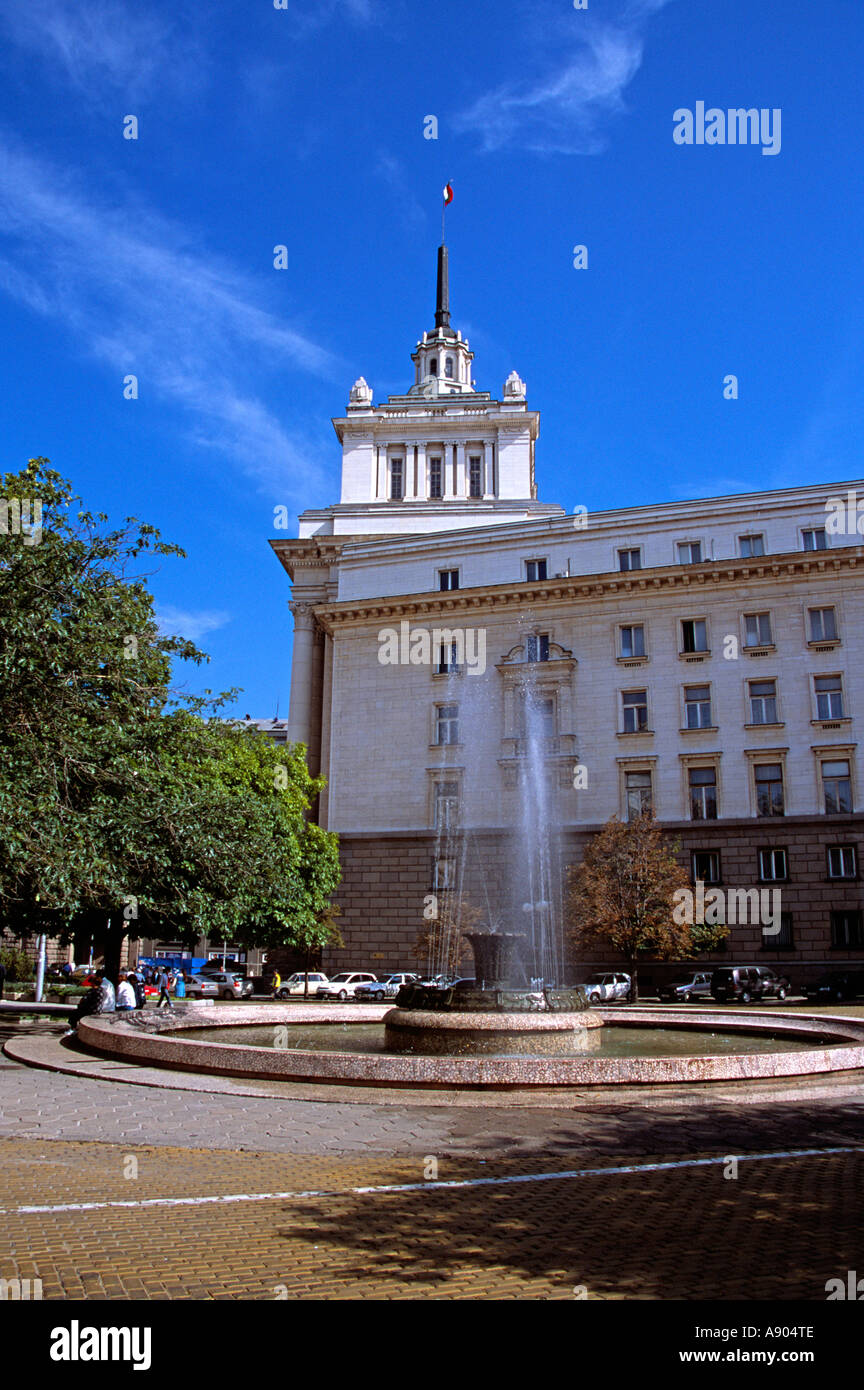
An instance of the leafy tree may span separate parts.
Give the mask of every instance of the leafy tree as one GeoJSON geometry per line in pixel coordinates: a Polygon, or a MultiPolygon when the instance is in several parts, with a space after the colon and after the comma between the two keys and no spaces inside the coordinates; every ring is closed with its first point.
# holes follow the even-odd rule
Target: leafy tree
{"type": "Polygon", "coordinates": [[[686,959],[713,948],[725,937],[727,928],[677,922],[672,912],[675,890],[691,888],[688,876],[675,857],[678,846],[668,844],[650,812],[623,824],[614,816],[589,842],[582,862],[569,870],[567,915],[571,938],[576,954],[611,947],[625,956],[633,983],[631,999],[638,1000],[638,962],[647,957],[660,960],[686,959]]]}
{"type": "Polygon", "coordinates": [[[434,896],[434,902],[428,905],[437,915],[426,918],[417,935],[411,954],[418,964],[430,974],[438,972],[448,975],[459,975],[463,961],[469,955],[469,947],[464,934],[471,931],[483,920],[483,912],[462,895],[454,892],[443,891],[434,896]]]}
{"type": "Polygon", "coordinates": [[[10,526],[0,535],[0,911],[18,936],[40,931],[67,938],[74,930],[110,921],[105,950],[107,967],[116,970],[124,933],[167,934],[192,942],[199,934],[223,935],[266,944],[291,940],[318,921],[339,878],[336,838],[308,820],[309,807],[323,784],[308,773],[302,747],[278,748],[265,736],[219,717],[231,695],[178,696],[170,687],[172,660],[206,661],[192,643],[160,633],[145,579],[128,573],[142,555],[183,555],[179,548],[162,542],[156,529],[129,518],[122,529],[108,529],[106,516],[71,510],[78,501],[69,484],[38,458],[19,474],[7,474],[0,484],[4,499],[40,499],[42,534],[34,544],[10,526]]]}

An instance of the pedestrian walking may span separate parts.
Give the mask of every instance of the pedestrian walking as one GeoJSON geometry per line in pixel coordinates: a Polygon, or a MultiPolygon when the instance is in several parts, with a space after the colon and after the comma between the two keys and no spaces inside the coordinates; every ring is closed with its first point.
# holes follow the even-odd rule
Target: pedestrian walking
{"type": "Polygon", "coordinates": [[[278,993],[281,986],[281,976],[278,970],[274,970],[272,981],[272,993],[274,998],[278,997],[278,993]]]}
{"type": "Polygon", "coordinates": [[[173,1007],[169,996],[170,978],[164,967],[159,974],[157,981],[160,991],[159,997],[157,1003],[157,1007],[161,1008],[165,1004],[169,1009],[173,1007]]]}

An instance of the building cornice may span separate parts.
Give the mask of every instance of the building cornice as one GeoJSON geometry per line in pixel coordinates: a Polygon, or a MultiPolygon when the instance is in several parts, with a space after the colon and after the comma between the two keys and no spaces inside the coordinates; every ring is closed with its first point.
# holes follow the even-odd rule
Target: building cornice
{"type": "Polygon", "coordinates": [[[331,635],[338,629],[371,621],[389,621],[405,618],[422,621],[461,614],[476,622],[479,610],[490,612],[523,609],[534,604],[576,603],[604,597],[637,597],[675,592],[689,597],[724,586],[767,580],[829,577],[864,563],[864,546],[849,546],[828,552],[795,552],[746,560],[707,561],[699,565],[674,565],[636,571],[565,577],[538,583],[503,584],[442,592],[434,591],[372,599],[348,600],[315,606],[317,622],[331,635]]]}

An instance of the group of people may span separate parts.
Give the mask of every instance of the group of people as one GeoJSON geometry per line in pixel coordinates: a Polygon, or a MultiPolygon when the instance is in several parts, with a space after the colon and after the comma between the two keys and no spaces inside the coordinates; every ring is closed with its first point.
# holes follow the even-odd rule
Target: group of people
{"type": "Polygon", "coordinates": [[[155,985],[159,990],[157,1007],[173,1008],[169,991],[173,988],[176,998],[185,998],[185,976],[182,971],[173,976],[164,968],[154,969],[142,966],[138,971],[119,971],[117,989],[103,970],[96,970],[95,975],[96,983],[77,1005],[72,1025],[74,1031],[81,1018],[90,1015],[131,1011],[144,1008],[146,1001],[145,985],[155,985]]]}

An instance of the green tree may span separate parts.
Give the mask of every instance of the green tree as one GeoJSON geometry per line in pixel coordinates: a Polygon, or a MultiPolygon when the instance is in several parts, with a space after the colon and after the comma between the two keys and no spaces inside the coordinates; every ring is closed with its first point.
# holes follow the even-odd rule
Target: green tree
{"type": "Polygon", "coordinates": [[[22,473],[5,475],[0,486],[9,513],[11,498],[32,516],[38,498],[42,525],[38,541],[9,525],[0,538],[0,910],[16,935],[44,932],[67,937],[80,926],[109,923],[105,963],[116,968],[124,934],[169,934],[191,942],[198,934],[240,936],[251,944],[291,940],[320,917],[339,878],[336,839],[308,820],[309,807],[323,784],[309,775],[301,747],[278,749],[268,738],[220,717],[231,695],[177,696],[170,687],[173,660],[201,663],[207,659],[192,643],[160,632],[144,577],[130,572],[143,556],[183,555],[152,527],[128,518],[124,528],[108,529],[106,516],[78,510],[70,484],[37,458],[22,473]]]}
{"type": "Polygon", "coordinates": [[[576,954],[611,947],[625,956],[632,979],[632,1001],[638,1000],[638,969],[640,960],[648,958],[659,960],[688,959],[715,947],[725,936],[728,929],[676,921],[673,912],[675,890],[690,888],[690,880],[675,856],[678,847],[666,841],[652,815],[647,813],[622,824],[615,816],[588,842],[582,863],[569,869],[567,914],[570,937],[576,954]]]}

